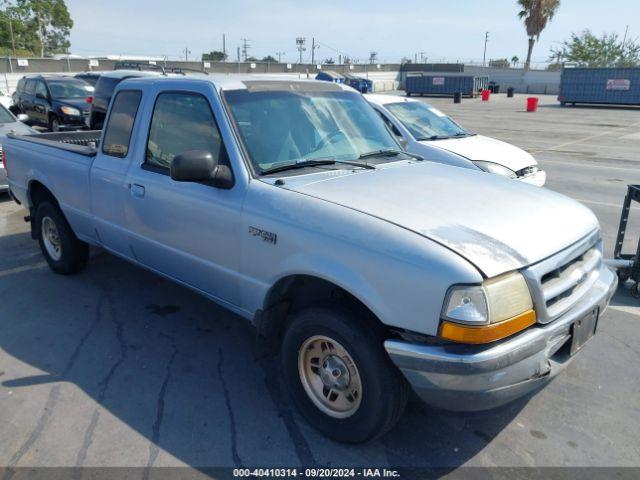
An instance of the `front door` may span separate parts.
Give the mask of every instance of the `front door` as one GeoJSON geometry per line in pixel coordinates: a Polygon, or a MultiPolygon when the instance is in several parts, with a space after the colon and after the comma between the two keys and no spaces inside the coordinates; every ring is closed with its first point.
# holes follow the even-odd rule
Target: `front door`
{"type": "Polygon", "coordinates": [[[138,153],[141,157],[134,162],[129,174],[130,195],[126,214],[131,247],[135,257],[140,263],[221,300],[235,305],[239,304],[238,281],[239,257],[239,242],[243,188],[237,185],[230,189],[220,189],[204,182],[177,182],[170,178],[170,165],[175,155],[192,150],[204,150],[210,152],[220,164],[231,166],[208,98],[212,93],[212,86],[204,86],[188,91],[157,92],[153,108],[146,144],[138,153]]]}

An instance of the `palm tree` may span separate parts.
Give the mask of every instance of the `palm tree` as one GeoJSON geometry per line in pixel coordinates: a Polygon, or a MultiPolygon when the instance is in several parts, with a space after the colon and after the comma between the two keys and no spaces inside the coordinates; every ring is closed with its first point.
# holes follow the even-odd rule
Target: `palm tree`
{"type": "Polygon", "coordinates": [[[511,59],[511,63],[512,63],[514,68],[517,67],[518,62],[520,61],[519,57],[514,55],[511,59]]]}
{"type": "Polygon", "coordinates": [[[518,0],[518,5],[522,8],[518,15],[519,19],[523,19],[528,37],[528,51],[526,60],[524,70],[528,71],[530,67],[532,51],[535,43],[539,38],[541,33],[544,29],[549,21],[553,18],[560,4],[560,0],[518,0]]]}

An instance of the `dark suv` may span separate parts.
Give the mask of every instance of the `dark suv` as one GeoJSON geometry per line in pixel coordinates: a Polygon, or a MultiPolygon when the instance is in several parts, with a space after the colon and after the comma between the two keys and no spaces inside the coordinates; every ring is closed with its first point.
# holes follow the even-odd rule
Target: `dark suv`
{"type": "Polygon", "coordinates": [[[162,74],[160,72],[152,71],[126,70],[115,70],[110,72],[102,73],[99,78],[95,86],[95,90],[93,94],[88,100],[91,104],[88,122],[88,127],[92,130],[101,130],[105,119],[110,100],[117,85],[122,81],[128,78],[147,76],[157,76],[162,74]]]}
{"type": "Polygon", "coordinates": [[[30,124],[48,127],[51,131],[68,130],[76,130],[86,128],[86,119],[89,114],[89,105],[86,100],[93,93],[93,87],[84,81],[72,77],[48,75],[25,76],[19,80],[16,90],[13,95],[14,110],[28,115],[30,124]]]}

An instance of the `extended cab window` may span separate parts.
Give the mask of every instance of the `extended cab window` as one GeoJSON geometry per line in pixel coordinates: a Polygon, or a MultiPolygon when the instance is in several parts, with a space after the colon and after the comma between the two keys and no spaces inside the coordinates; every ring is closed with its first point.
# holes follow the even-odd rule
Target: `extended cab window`
{"type": "Polygon", "coordinates": [[[118,93],[113,102],[113,104],[105,132],[102,150],[107,155],[123,158],[127,155],[131,136],[137,111],[141,100],[141,92],[132,90],[123,90],[118,93]]]}
{"type": "Polygon", "coordinates": [[[162,93],[157,98],[151,123],[146,155],[146,164],[151,167],[163,169],[169,169],[172,161],[176,155],[192,150],[202,150],[210,152],[221,163],[223,156],[223,150],[222,143],[213,114],[206,98],[200,94],[180,92],[162,93]]]}
{"type": "Polygon", "coordinates": [[[35,88],[36,80],[27,80],[25,88],[25,93],[32,95],[35,93],[35,88]]]}

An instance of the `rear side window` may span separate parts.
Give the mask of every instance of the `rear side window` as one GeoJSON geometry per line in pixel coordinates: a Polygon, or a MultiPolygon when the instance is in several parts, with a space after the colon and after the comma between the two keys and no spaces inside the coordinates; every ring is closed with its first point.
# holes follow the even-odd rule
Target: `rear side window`
{"type": "Polygon", "coordinates": [[[23,78],[21,79],[20,79],[17,85],[17,89],[19,92],[23,92],[25,88],[25,84],[26,80],[23,78]]]}
{"type": "Polygon", "coordinates": [[[36,81],[34,80],[28,80],[26,81],[25,92],[28,94],[34,94],[35,92],[35,87],[36,81]]]}
{"type": "Polygon", "coordinates": [[[94,95],[104,97],[111,97],[115,88],[122,79],[118,78],[113,78],[105,76],[101,76],[96,83],[94,95]]]}
{"type": "Polygon", "coordinates": [[[149,135],[145,163],[149,166],[165,170],[169,169],[172,161],[176,155],[192,150],[202,150],[210,152],[221,164],[224,160],[224,152],[221,139],[212,111],[206,98],[200,94],[194,93],[173,92],[159,95],[155,105],[149,135]]]}
{"type": "Polygon", "coordinates": [[[114,100],[110,115],[106,126],[102,149],[103,153],[107,155],[122,158],[127,155],[136,115],[141,99],[141,92],[132,90],[123,90],[118,93],[114,100]]]}

